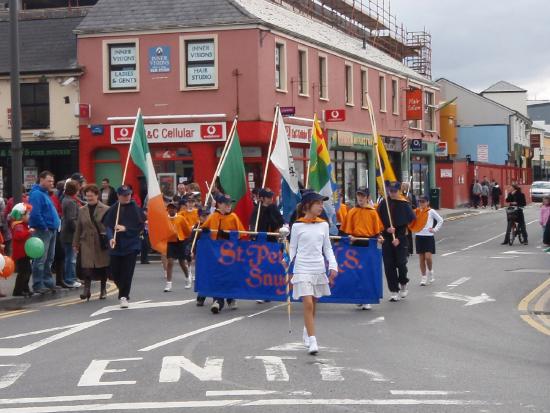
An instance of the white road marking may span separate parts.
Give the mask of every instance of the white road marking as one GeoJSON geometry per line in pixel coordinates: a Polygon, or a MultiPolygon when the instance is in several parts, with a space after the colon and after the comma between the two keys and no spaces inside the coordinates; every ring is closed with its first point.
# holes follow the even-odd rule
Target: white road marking
{"type": "Polygon", "coordinates": [[[505,233],[501,233],[501,234],[495,236],[489,239],[461,249],[461,251],[466,251],[474,248],[478,246],[483,245],[492,241],[496,239],[505,235],[505,233]]]}
{"type": "Polygon", "coordinates": [[[264,365],[266,376],[267,381],[273,382],[274,381],[281,381],[288,382],[290,379],[289,375],[283,360],[295,360],[297,357],[282,356],[284,357],[270,356],[247,356],[246,359],[250,359],[261,360],[264,365]]]}
{"type": "Polygon", "coordinates": [[[505,251],[507,252],[502,252],[502,254],[515,255],[537,255],[541,253],[537,252],[521,251],[520,251],[505,251]]]}
{"type": "Polygon", "coordinates": [[[174,356],[172,357],[164,357],[163,359],[162,368],[159,377],[159,382],[164,383],[179,382],[181,375],[181,370],[184,370],[190,373],[201,381],[221,381],[222,379],[223,358],[207,357],[204,368],[199,366],[190,360],[183,356],[174,356]]]}
{"type": "Polygon", "coordinates": [[[443,406],[479,406],[498,405],[500,404],[477,400],[430,399],[425,400],[415,399],[308,399],[295,398],[291,399],[268,399],[252,401],[248,400],[217,400],[195,401],[151,402],[106,403],[98,404],[68,405],[11,408],[0,408],[0,413],[51,413],[74,412],[105,411],[128,411],[149,410],[156,411],[160,410],[194,408],[240,406],[244,407],[259,406],[275,406],[330,405],[336,406],[365,405],[392,406],[412,406],[416,405],[443,406]]]}
{"type": "Polygon", "coordinates": [[[345,380],[342,374],[343,367],[336,366],[334,360],[330,359],[317,359],[314,364],[317,364],[319,368],[321,376],[323,381],[343,381],[345,380]]]}
{"type": "Polygon", "coordinates": [[[535,273],[546,274],[550,273],[550,270],[542,269],[516,269],[518,270],[513,270],[508,272],[519,273],[535,273]]]}
{"type": "MultiPolygon", "coordinates": [[[[292,343],[288,343],[281,345],[265,349],[268,351],[272,351],[289,352],[298,351],[305,352],[305,348],[302,342],[293,342],[292,343]]],[[[324,352],[341,353],[342,350],[335,348],[325,347],[319,346],[319,350],[324,352]]]]}
{"type": "Polygon", "coordinates": [[[126,361],[136,361],[143,360],[143,358],[121,358],[123,359],[99,360],[92,360],[92,361],[82,375],[77,386],[79,387],[98,386],[128,385],[136,384],[135,380],[103,382],[101,380],[102,376],[107,373],[115,373],[126,372],[126,369],[107,369],[107,367],[110,363],[126,361]]]}
{"type": "Polygon", "coordinates": [[[382,317],[378,317],[372,320],[367,323],[369,325],[371,325],[383,322],[385,321],[385,317],[381,316],[382,317]]]}
{"type": "Polygon", "coordinates": [[[206,397],[212,397],[233,396],[253,396],[264,395],[277,394],[277,391],[255,390],[230,390],[226,391],[206,391],[206,397]]]}
{"type": "Polygon", "coordinates": [[[389,380],[385,378],[382,374],[375,371],[370,370],[362,368],[348,368],[345,370],[352,371],[353,371],[365,374],[370,377],[371,377],[371,381],[376,382],[388,382],[389,380]]]}
{"type": "Polygon", "coordinates": [[[105,314],[114,311],[123,311],[154,308],[165,307],[181,306],[192,302],[196,302],[196,300],[191,300],[172,301],[164,302],[150,302],[150,300],[138,301],[130,304],[129,308],[125,309],[121,309],[119,305],[107,306],[93,313],[90,317],[105,314]]]}
{"type": "Polygon", "coordinates": [[[24,364],[1,364],[0,367],[9,367],[8,372],[0,377],[0,389],[6,388],[10,386],[18,380],[31,366],[31,364],[26,363],[24,364]]]}
{"type": "Polygon", "coordinates": [[[450,288],[452,288],[451,289],[461,285],[462,284],[470,280],[472,278],[470,277],[463,277],[455,281],[448,285],[446,286],[450,288]]]}
{"type": "Polygon", "coordinates": [[[21,404],[48,403],[59,402],[82,401],[109,400],[114,396],[111,394],[99,394],[95,395],[87,395],[65,396],[41,397],[18,398],[16,399],[0,399],[0,404],[21,404]]]}
{"type": "Polygon", "coordinates": [[[435,292],[433,295],[436,297],[466,302],[465,306],[470,306],[483,303],[492,302],[497,301],[484,293],[478,296],[469,296],[446,292],[435,292]]]}
{"type": "Polygon", "coordinates": [[[509,259],[520,258],[517,256],[509,256],[501,257],[497,256],[488,257],[491,259],[509,259]]]}
{"type": "Polygon", "coordinates": [[[40,334],[53,331],[66,330],[62,332],[19,348],[0,348],[0,356],[19,356],[66,337],[104,322],[110,320],[110,318],[97,320],[49,329],[31,332],[0,338],[0,340],[5,339],[11,339],[34,335],[40,334]]]}
{"type": "Polygon", "coordinates": [[[265,310],[246,316],[241,316],[221,322],[217,323],[174,337],[149,346],[137,351],[146,352],[151,351],[164,346],[187,338],[198,334],[231,324],[237,322],[241,321],[247,318],[251,318],[265,313],[280,307],[287,304],[286,303],[277,305],[265,310]]]}
{"type": "Polygon", "coordinates": [[[436,244],[438,244],[444,241],[445,240],[449,239],[449,237],[445,237],[441,239],[437,241],[436,240],[436,244]]]}
{"type": "Polygon", "coordinates": [[[459,252],[460,251],[455,251],[447,253],[440,255],[443,257],[449,256],[455,254],[459,252]]]}
{"type": "Polygon", "coordinates": [[[406,395],[413,396],[418,396],[423,395],[427,396],[444,395],[453,395],[470,393],[470,391],[436,391],[430,390],[432,391],[426,390],[392,390],[389,392],[393,395],[400,396],[406,395]]]}

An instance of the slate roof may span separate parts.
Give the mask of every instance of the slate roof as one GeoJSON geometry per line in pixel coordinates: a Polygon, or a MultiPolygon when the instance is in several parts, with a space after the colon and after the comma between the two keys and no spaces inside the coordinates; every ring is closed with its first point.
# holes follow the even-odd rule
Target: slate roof
{"type": "Polygon", "coordinates": [[[492,93],[513,92],[527,92],[527,91],[517,86],[505,81],[499,81],[483,91],[481,93],[492,93]]]}
{"type": "MultiPolygon", "coordinates": [[[[77,59],[77,48],[76,37],[73,31],[82,22],[83,17],[63,17],[61,18],[48,18],[25,20],[19,21],[20,43],[20,69],[22,73],[41,73],[78,70],[77,59]]],[[[10,70],[9,24],[8,20],[1,20],[0,25],[0,69],[0,74],[8,74],[10,70]]]]}
{"type": "Polygon", "coordinates": [[[259,21],[230,0],[99,0],[77,29],[77,34],[98,33],[108,33],[124,31],[151,30],[222,25],[259,23],[259,21]]]}

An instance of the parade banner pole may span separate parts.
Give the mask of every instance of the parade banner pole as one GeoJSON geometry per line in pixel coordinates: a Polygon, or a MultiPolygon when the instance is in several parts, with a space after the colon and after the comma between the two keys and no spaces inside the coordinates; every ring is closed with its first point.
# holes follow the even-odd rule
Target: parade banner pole
{"type": "MultiPolygon", "coordinates": [[[[389,221],[391,227],[393,227],[393,224],[388,202],[388,197],[385,183],[384,174],[384,169],[383,169],[378,148],[378,133],[377,128],[372,102],[368,93],[366,93],[367,105],[372,127],[372,130],[374,138],[376,158],[379,168],[381,176],[385,203],[389,221]]],[[[392,233],[392,237],[395,242],[395,233],[392,233]]]]}
{"type": "MultiPolygon", "coordinates": [[[[233,231],[221,230],[211,229],[206,230],[213,233],[222,232],[235,232],[239,234],[246,235],[251,235],[266,234],[266,236],[277,237],[281,236],[280,232],[277,233],[273,232],[267,232],[245,231],[233,231]]],[[[338,241],[343,239],[348,238],[353,241],[377,241],[377,238],[354,237],[340,236],[330,236],[330,239],[338,241]]],[[[196,228],[192,231],[198,233],[204,232],[204,230],[200,228],[196,228]]]]}
{"type": "MultiPolygon", "coordinates": [[[[122,182],[123,186],[126,178],[129,162],[131,156],[131,151],[133,143],[135,138],[138,121],[141,114],[141,108],[139,108],[136,116],[131,139],[130,143],[123,173],[122,182]]],[[[113,237],[115,245],[116,246],[117,226],[119,221],[121,204],[118,202],[116,217],[115,222],[114,235],[113,237]]]]}
{"type": "MultiPolygon", "coordinates": [[[[265,188],[270,161],[270,159],[275,132],[276,125],[278,127],[277,121],[280,108],[277,103],[275,111],[275,115],[273,121],[270,139],[267,156],[266,160],[266,164],[263,177],[262,184],[261,188],[265,188]]],[[[254,231],[257,231],[259,223],[260,213],[262,207],[261,202],[258,202],[258,207],[255,222],[254,231]]]]}
{"type": "MultiPolygon", "coordinates": [[[[291,309],[290,286],[290,274],[289,276],[291,262],[288,262],[287,265],[285,277],[286,288],[287,304],[288,325],[289,329],[289,334],[292,334],[291,321],[291,309]]],[[[285,237],[284,241],[284,245],[286,253],[290,261],[289,250],[289,243],[288,238],[285,237]]]]}
{"type": "Polygon", "coordinates": [[[309,181],[309,174],[310,168],[311,158],[309,155],[310,152],[313,139],[313,135],[315,131],[317,117],[315,112],[314,117],[312,131],[312,138],[308,152],[308,157],[309,157],[306,170],[305,181],[305,189],[309,188],[308,187],[309,181]]]}

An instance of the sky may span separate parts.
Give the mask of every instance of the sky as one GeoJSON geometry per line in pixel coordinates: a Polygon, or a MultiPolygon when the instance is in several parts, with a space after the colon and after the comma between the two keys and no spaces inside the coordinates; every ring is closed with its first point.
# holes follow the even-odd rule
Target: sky
{"type": "MultiPolygon", "coordinates": [[[[426,28],[432,35],[432,74],[434,80],[443,77],[478,92],[501,80],[507,81],[527,90],[529,99],[550,100],[550,0],[390,0],[391,12],[410,32],[426,28]]],[[[384,0],[387,6],[389,0],[384,0]]]]}

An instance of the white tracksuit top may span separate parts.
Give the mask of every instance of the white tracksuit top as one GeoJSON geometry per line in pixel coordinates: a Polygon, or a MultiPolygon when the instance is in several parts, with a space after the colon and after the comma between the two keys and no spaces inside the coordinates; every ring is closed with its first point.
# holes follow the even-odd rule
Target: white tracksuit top
{"type": "Polygon", "coordinates": [[[434,209],[430,209],[428,219],[426,224],[424,228],[420,232],[416,233],[416,236],[434,236],[434,233],[430,232],[428,229],[433,228],[435,232],[439,231],[443,224],[443,219],[434,209]],[[437,223],[434,228],[434,222],[438,222],[437,223]]]}
{"type": "Polygon", "coordinates": [[[332,248],[329,235],[329,226],[327,222],[317,223],[305,223],[297,222],[292,225],[290,244],[290,257],[291,261],[295,259],[293,274],[326,274],[325,257],[329,264],[329,270],[333,270],[338,271],[337,263],[332,248]]]}

